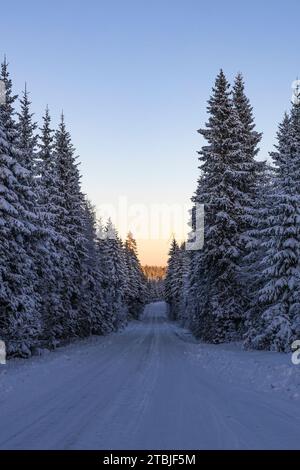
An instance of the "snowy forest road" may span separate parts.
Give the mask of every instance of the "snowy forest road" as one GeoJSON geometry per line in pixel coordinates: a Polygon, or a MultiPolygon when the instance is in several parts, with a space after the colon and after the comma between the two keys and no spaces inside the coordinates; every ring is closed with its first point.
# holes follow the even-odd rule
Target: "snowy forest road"
{"type": "Polygon", "coordinates": [[[192,341],[182,328],[167,319],[167,307],[163,301],[147,305],[142,319],[131,323],[124,331],[106,337],[79,342],[44,356],[22,361],[10,369],[0,369],[0,449],[215,449],[300,448],[299,431],[300,416],[298,404],[273,395],[251,391],[245,386],[234,385],[220,378],[217,370],[201,367],[201,363],[195,363],[190,353],[191,349],[202,346],[192,341]]]}

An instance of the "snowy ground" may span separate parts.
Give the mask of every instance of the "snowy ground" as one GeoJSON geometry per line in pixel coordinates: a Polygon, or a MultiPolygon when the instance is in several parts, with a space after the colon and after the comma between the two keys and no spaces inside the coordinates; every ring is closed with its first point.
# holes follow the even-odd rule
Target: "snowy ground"
{"type": "Polygon", "coordinates": [[[197,343],[188,332],[167,321],[165,304],[161,302],[147,305],[142,321],[131,323],[124,331],[107,337],[93,338],[62,348],[53,353],[28,360],[12,360],[0,368],[0,449],[209,449],[300,448],[300,366],[294,366],[289,355],[264,352],[242,352],[240,345],[211,346],[197,343]]]}

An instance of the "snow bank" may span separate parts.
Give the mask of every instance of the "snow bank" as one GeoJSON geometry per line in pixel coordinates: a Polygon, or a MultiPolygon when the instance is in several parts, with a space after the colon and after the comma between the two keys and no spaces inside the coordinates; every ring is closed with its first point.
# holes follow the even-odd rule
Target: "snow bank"
{"type": "Polygon", "coordinates": [[[234,384],[239,383],[250,387],[256,391],[262,391],[269,392],[271,390],[284,396],[296,400],[300,400],[300,365],[294,365],[291,360],[292,354],[264,351],[255,351],[243,350],[243,343],[235,343],[215,345],[205,344],[194,339],[190,333],[186,331],[178,330],[178,334],[186,341],[191,343],[188,353],[192,359],[201,363],[201,367],[208,368],[211,372],[215,372],[224,379],[234,384]]]}

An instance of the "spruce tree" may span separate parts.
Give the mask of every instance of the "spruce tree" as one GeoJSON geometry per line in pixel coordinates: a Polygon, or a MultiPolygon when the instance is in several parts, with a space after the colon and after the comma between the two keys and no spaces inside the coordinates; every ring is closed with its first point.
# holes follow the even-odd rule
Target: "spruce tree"
{"type": "Polygon", "coordinates": [[[7,142],[10,144],[15,143],[18,137],[17,126],[14,117],[15,113],[14,104],[18,97],[18,95],[13,94],[12,86],[12,82],[8,68],[8,62],[5,56],[1,65],[1,69],[0,80],[4,83],[5,89],[5,99],[3,103],[1,103],[2,125],[6,136],[7,142]]]}
{"type": "Polygon", "coordinates": [[[129,314],[136,318],[142,313],[145,302],[146,290],[145,278],[138,258],[136,241],[133,237],[132,233],[129,232],[125,244],[125,253],[127,273],[126,296],[126,301],[129,310],[129,314]]]}
{"type": "Polygon", "coordinates": [[[21,133],[21,128],[17,126],[14,117],[14,109],[13,105],[16,98],[12,93],[12,85],[5,59],[1,69],[1,78],[6,86],[6,102],[0,105],[1,163],[1,191],[2,195],[1,210],[1,266],[1,318],[0,322],[1,334],[7,342],[7,350],[9,355],[29,356],[37,343],[41,329],[41,321],[39,311],[39,300],[35,289],[36,283],[34,259],[32,257],[32,244],[35,239],[36,231],[34,209],[34,193],[30,187],[31,177],[30,168],[26,167],[26,157],[20,144],[19,137],[21,133]]]}
{"type": "Polygon", "coordinates": [[[265,254],[261,262],[262,271],[260,275],[259,288],[256,292],[257,301],[256,314],[252,314],[249,321],[249,330],[246,336],[246,346],[254,347],[260,349],[269,349],[279,351],[289,351],[292,342],[299,334],[299,320],[300,304],[299,297],[300,275],[300,170],[300,104],[294,104],[290,116],[286,115],[278,129],[276,151],[271,153],[275,166],[275,174],[269,190],[269,202],[262,213],[262,217],[265,221],[259,234],[265,254]]]}
{"type": "Polygon", "coordinates": [[[194,267],[196,274],[196,300],[197,304],[194,310],[196,333],[207,341],[216,342],[228,341],[238,336],[244,309],[244,299],[240,298],[241,284],[239,277],[239,261],[241,254],[239,247],[239,242],[241,234],[241,221],[244,215],[244,209],[247,199],[242,187],[247,175],[247,169],[245,165],[245,152],[242,139],[243,129],[237,112],[233,105],[229,83],[221,70],[216,80],[211,97],[208,102],[208,108],[209,118],[205,128],[198,131],[208,142],[199,153],[199,159],[201,163],[201,174],[198,182],[198,186],[194,199],[197,204],[204,204],[205,211],[204,248],[195,258],[197,263],[194,267]]]}
{"type": "Polygon", "coordinates": [[[178,310],[177,317],[181,324],[185,327],[190,327],[189,319],[188,304],[189,299],[190,277],[190,273],[191,259],[190,252],[186,250],[186,244],[182,243],[180,247],[178,269],[179,280],[178,283],[178,310]]]}
{"type": "Polygon", "coordinates": [[[85,211],[85,219],[86,241],[87,245],[86,256],[84,266],[85,271],[83,285],[83,290],[82,299],[83,309],[86,313],[82,329],[86,331],[86,334],[106,334],[112,330],[111,320],[109,314],[106,310],[106,306],[104,298],[104,292],[102,287],[103,281],[101,267],[101,261],[97,246],[96,218],[95,210],[90,201],[85,200],[84,213],[85,211]]]}
{"type": "Polygon", "coordinates": [[[169,256],[167,266],[166,278],[165,283],[165,296],[170,308],[170,315],[172,319],[176,319],[178,312],[178,291],[180,279],[180,247],[174,237],[170,245],[169,256]]]}
{"type": "Polygon", "coordinates": [[[81,301],[83,285],[84,271],[84,265],[86,254],[86,241],[84,221],[84,197],[81,191],[80,177],[74,149],[69,132],[67,131],[63,114],[59,126],[55,134],[54,145],[54,155],[57,179],[57,186],[59,193],[59,198],[56,205],[58,209],[55,224],[55,229],[63,241],[61,249],[60,264],[60,268],[63,274],[64,283],[61,286],[61,294],[63,298],[64,310],[67,314],[62,318],[63,324],[64,336],[70,337],[83,334],[82,325],[85,321],[86,312],[81,311],[81,301]]]}
{"type": "Polygon", "coordinates": [[[42,340],[45,345],[52,348],[56,346],[64,335],[63,324],[63,316],[67,315],[60,286],[64,283],[63,274],[60,264],[64,253],[64,238],[56,231],[56,222],[59,211],[60,195],[58,192],[58,181],[54,156],[54,132],[51,126],[51,119],[48,106],[43,117],[43,124],[40,130],[37,143],[38,149],[35,162],[35,173],[37,193],[37,208],[38,222],[42,231],[42,236],[36,254],[36,262],[39,282],[38,289],[41,300],[41,312],[43,323],[42,340]]]}
{"type": "MultiPolygon", "coordinates": [[[[253,109],[248,98],[245,93],[245,87],[242,75],[240,73],[236,76],[233,88],[233,103],[241,126],[240,133],[240,141],[243,147],[243,159],[244,177],[242,181],[241,189],[244,195],[242,200],[243,206],[242,215],[239,223],[241,235],[239,240],[240,260],[239,258],[240,273],[240,277],[243,284],[243,293],[241,293],[247,303],[244,308],[248,310],[251,306],[252,299],[255,288],[255,271],[259,256],[260,249],[254,250],[256,239],[254,235],[258,226],[263,195],[265,187],[267,167],[266,162],[255,160],[259,150],[258,146],[262,136],[263,135],[255,130],[255,126],[253,114],[253,109]]],[[[243,323],[246,317],[244,315],[243,323]]]]}
{"type": "Polygon", "coordinates": [[[119,237],[116,229],[110,219],[109,219],[104,229],[98,231],[98,244],[100,253],[102,277],[102,284],[104,292],[104,298],[106,305],[107,316],[110,320],[114,330],[116,330],[127,322],[128,310],[126,303],[127,281],[127,270],[125,252],[122,242],[119,237]]]}

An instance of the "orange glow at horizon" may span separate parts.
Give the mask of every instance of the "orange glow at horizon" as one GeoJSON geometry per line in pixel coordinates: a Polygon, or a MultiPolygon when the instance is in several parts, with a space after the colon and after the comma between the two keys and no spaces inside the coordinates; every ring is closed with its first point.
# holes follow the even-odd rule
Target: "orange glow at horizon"
{"type": "Polygon", "coordinates": [[[188,225],[190,204],[182,204],[177,202],[167,203],[132,203],[127,196],[120,196],[115,203],[97,205],[98,216],[105,224],[109,217],[116,228],[121,239],[125,241],[128,233],[131,232],[137,244],[138,255],[142,265],[159,266],[166,266],[168,258],[168,254],[172,239],[175,238],[179,244],[186,240],[189,228],[188,225]]]}
{"type": "MultiPolygon", "coordinates": [[[[170,246],[172,237],[171,235],[170,240],[153,240],[137,239],[137,244],[138,254],[140,261],[142,265],[159,266],[166,266],[168,258],[168,253],[170,246]]],[[[183,241],[175,237],[179,244],[183,241]]]]}
{"type": "Polygon", "coordinates": [[[168,257],[169,246],[170,244],[168,240],[145,240],[141,239],[137,241],[137,245],[139,258],[142,265],[166,266],[168,257]]]}

